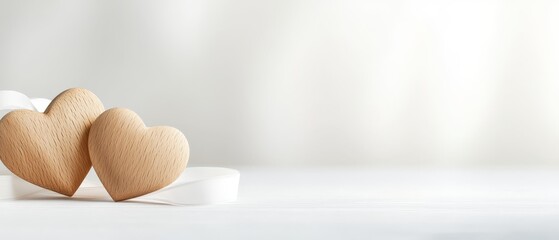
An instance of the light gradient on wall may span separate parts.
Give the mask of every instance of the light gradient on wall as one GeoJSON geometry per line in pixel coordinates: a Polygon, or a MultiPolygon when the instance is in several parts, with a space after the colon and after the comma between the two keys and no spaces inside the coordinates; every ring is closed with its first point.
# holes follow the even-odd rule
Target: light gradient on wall
{"type": "Polygon", "coordinates": [[[127,107],[139,113],[149,125],[172,125],[182,130],[191,141],[193,165],[222,165],[247,164],[270,165],[327,164],[357,165],[400,164],[420,165],[537,164],[559,164],[559,27],[559,3],[555,1],[276,1],[59,1],[0,1],[0,88],[18,90],[32,97],[52,97],[68,87],[86,87],[96,93],[108,107],[127,107]]]}

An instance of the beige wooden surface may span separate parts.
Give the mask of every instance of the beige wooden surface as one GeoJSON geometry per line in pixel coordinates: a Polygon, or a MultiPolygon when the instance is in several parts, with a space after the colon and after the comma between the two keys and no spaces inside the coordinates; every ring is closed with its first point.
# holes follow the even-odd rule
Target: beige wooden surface
{"type": "Polygon", "coordinates": [[[0,158],[3,162],[13,173],[30,182],[43,187],[68,196],[73,195],[91,168],[91,163],[88,148],[88,132],[92,123],[104,110],[102,102],[92,93],[87,90],[74,88],[63,92],[56,97],[45,111],[45,113],[34,112],[29,110],[16,110],[5,115],[0,122],[0,158]]]}
{"type": "Polygon", "coordinates": [[[176,180],[186,167],[189,155],[189,148],[187,140],[183,134],[175,128],[164,126],[147,128],[140,117],[132,111],[124,108],[113,108],[102,113],[94,122],[89,135],[89,150],[93,167],[107,191],[115,202],[143,195],[161,189],[176,180]]]}

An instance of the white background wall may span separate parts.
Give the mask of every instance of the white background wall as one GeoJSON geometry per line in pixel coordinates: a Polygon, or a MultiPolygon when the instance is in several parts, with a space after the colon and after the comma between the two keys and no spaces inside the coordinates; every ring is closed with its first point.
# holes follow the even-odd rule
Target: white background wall
{"type": "Polygon", "coordinates": [[[276,165],[324,164],[361,165],[407,164],[414,165],[559,165],[559,1],[459,1],[349,1],[345,0],[287,1],[202,1],[10,1],[0,0],[0,88],[18,90],[32,97],[52,97],[67,88],[79,86],[90,89],[102,99],[107,107],[127,107],[139,113],[149,125],[170,125],[181,129],[191,141],[193,165],[225,165],[243,164],[276,165]]]}

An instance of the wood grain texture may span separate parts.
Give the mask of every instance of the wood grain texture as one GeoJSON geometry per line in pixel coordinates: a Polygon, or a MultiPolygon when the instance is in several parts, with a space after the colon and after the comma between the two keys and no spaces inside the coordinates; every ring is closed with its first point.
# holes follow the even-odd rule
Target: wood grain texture
{"type": "Polygon", "coordinates": [[[110,196],[115,201],[120,201],[144,195],[162,188],[176,180],[186,167],[189,155],[189,146],[186,138],[180,131],[174,128],[164,126],[147,128],[139,116],[130,110],[119,108],[114,108],[106,111],[98,117],[91,128],[89,138],[89,150],[93,167],[110,196]]]}
{"type": "Polygon", "coordinates": [[[57,96],[43,113],[26,110],[16,110],[9,113],[0,120],[0,158],[9,170],[21,178],[38,186],[69,196],[73,195],[91,168],[91,163],[88,150],[88,132],[93,122],[104,110],[102,102],[92,93],[85,89],[73,88],[65,91],[57,96]]]}

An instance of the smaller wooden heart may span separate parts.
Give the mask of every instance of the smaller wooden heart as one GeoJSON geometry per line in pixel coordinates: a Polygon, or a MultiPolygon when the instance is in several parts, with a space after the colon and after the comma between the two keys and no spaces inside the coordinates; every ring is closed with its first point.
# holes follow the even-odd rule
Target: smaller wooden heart
{"type": "Polygon", "coordinates": [[[87,142],[89,129],[95,118],[105,110],[102,103],[93,93],[84,89],[75,88],[64,91],[55,98],[43,113],[26,110],[16,110],[9,113],[0,120],[0,158],[9,170],[16,175],[29,182],[44,188],[69,196],[73,195],[91,168],[87,142]]]}
{"type": "Polygon", "coordinates": [[[102,183],[113,200],[120,201],[144,195],[162,188],[176,180],[186,167],[189,155],[189,147],[186,137],[176,128],[162,126],[148,128],[137,114],[130,110],[119,108],[113,108],[102,113],[92,125],[89,136],[89,150],[93,167],[102,183]]]}

